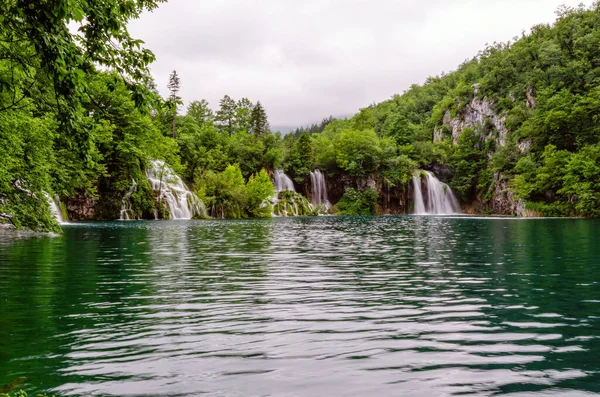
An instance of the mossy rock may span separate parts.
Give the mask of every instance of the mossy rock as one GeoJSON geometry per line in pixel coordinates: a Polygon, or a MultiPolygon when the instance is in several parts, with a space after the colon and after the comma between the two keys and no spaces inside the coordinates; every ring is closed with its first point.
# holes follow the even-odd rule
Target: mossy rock
{"type": "Polygon", "coordinates": [[[315,209],[307,198],[300,194],[292,191],[283,191],[278,194],[277,199],[273,206],[273,213],[277,216],[314,216],[319,214],[315,213],[315,209]]]}

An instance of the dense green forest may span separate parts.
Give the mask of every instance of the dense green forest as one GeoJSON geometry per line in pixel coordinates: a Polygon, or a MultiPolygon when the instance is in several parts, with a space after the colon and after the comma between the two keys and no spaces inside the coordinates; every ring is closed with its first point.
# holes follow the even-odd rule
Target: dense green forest
{"type": "MultiPolygon", "coordinates": [[[[429,169],[450,185],[466,210],[481,213],[517,214],[517,203],[525,203],[530,213],[547,216],[600,217],[600,2],[589,8],[560,8],[556,24],[536,26],[511,43],[493,44],[451,73],[431,78],[386,101],[360,110],[353,118],[329,119],[284,135],[270,130],[267,111],[257,99],[223,97],[214,111],[202,98],[185,106],[178,95],[182,82],[174,70],[169,80],[170,97],[161,98],[147,68],[155,56],[127,32],[127,21],[158,6],[159,0],[105,1],[99,4],[62,0],[50,4],[28,1],[0,0],[5,11],[0,20],[0,222],[35,230],[60,230],[50,213],[47,197],[61,197],[63,214],[72,219],[117,220],[126,194],[135,219],[169,218],[146,175],[152,160],[164,160],[202,200],[207,211],[201,217],[267,217],[273,212],[273,171],[283,169],[293,180],[299,193],[282,199],[298,202],[310,194],[310,172],[319,168],[326,176],[334,207],[328,211],[347,215],[410,212],[410,183],[417,169],[429,169]],[[74,23],[80,30],[69,29],[74,23]]],[[[310,215],[320,212],[305,208],[301,214],[310,215]]]]}

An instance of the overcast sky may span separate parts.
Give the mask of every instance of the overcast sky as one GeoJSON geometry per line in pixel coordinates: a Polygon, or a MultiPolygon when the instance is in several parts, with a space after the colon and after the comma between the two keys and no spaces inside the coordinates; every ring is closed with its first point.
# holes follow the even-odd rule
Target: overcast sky
{"type": "Polygon", "coordinates": [[[579,0],[265,0],[171,0],[151,13],[147,13],[129,25],[133,37],[143,39],[157,57],[152,72],[161,93],[167,95],[168,76],[174,68],[181,77],[181,95],[185,103],[198,99],[207,99],[214,110],[225,93],[236,99],[247,97],[254,102],[260,100],[267,110],[272,127],[297,126],[312,123],[330,115],[339,116],[353,114],[360,108],[402,92],[414,83],[422,83],[429,76],[453,70],[466,59],[471,58],[488,43],[507,41],[536,24],[555,21],[555,10],[562,4],[574,6],[583,1],[579,0]]]}

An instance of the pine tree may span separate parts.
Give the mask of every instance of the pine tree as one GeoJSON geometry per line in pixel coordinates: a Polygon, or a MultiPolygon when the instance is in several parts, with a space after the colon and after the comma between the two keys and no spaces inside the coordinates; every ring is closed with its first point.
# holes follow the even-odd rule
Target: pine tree
{"type": "Polygon", "coordinates": [[[232,98],[227,95],[226,94],[220,102],[220,109],[217,111],[215,119],[221,131],[226,131],[230,136],[235,132],[236,113],[237,107],[236,103],[232,98]]]}
{"type": "Polygon", "coordinates": [[[267,135],[270,131],[270,127],[268,121],[266,112],[259,100],[254,107],[252,111],[251,124],[251,129],[253,134],[257,136],[262,136],[267,135]]]}
{"type": "Polygon", "coordinates": [[[180,88],[180,79],[175,69],[170,76],[169,81],[168,88],[170,92],[169,103],[171,107],[172,111],[172,128],[173,138],[176,138],[176,120],[178,112],[178,105],[182,103],[181,99],[178,95],[180,88]]]}

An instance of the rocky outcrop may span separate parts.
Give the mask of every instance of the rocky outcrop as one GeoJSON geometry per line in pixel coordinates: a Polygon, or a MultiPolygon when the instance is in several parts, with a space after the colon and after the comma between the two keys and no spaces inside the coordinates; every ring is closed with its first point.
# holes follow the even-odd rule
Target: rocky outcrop
{"type": "Polygon", "coordinates": [[[82,221],[90,221],[95,219],[95,209],[97,204],[97,200],[84,193],[80,193],[75,196],[66,198],[62,202],[65,206],[69,220],[82,221]]]}
{"type": "MultiPolygon", "coordinates": [[[[443,127],[441,126],[437,126],[434,128],[433,141],[435,143],[439,143],[443,141],[443,127]]],[[[447,119],[446,115],[448,116],[449,117],[451,115],[447,112],[443,119],[445,120],[447,119]]]]}
{"type": "Polygon", "coordinates": [[[452,117],[452,112],[448,109],[443,116],[442,125],[434,127],[434,142],[442,142],[444,127],[451,131],[452,140],[454,144],[458,144],[458,140],[460,135],[465,128],[471,128],[476,129],[485,127],[490,123],[498,133],[494,138],[499,146],[504,146],[507,142],[508,129],[505,124],[506,116],[496,114],[493,108],[494,102],[486,97],[480,98],[476,95],[480,92],[478,86],[473,84],[474,93],[474,97],[456,117],[452,117]]]}
{"type": "Polygon", "coordinates": [[[494,177],[494,190],[488,204],[489,208],[491,208],[493,214],[504,215],[517,215],[519,211],[519,200],[517,199],[509,188],[509,181],[500,174],[496,174],[494,177]]]}
{"type": "Polygon", "coordinates": [[[424,170],[432,172],[438,179],[445,183],[449,183],[452,178],[453,173],[449,166],[444,164],[434,163],[424,167],[424,170]]]}
{"type": "Polygon", "coordinates": [[[530,139],[526,139],[517,143],[517,146],[521,154],[525,154],[530,148],[532,143],[530,139]]]}
{"type": "Polygon", "coordinates": [[[509,188],[509,181],[501,174],[494,174],[494,184],[495,188],[491,198],[486,204],[493,214],[500,215],[504,215],[524,217],[539,217],[538,213],[534,211],[526,209],[526,204],[524,200],[518,199],[515,195],[509,188]]]}
{"type": "MultiPolygon", "coordinates": [[[[452,118],[450,110],[447,110],[443,119],[443,125],[452,131],[452,139],[454,144],[458,144],[458,140],[460,135],[465,128],[476,128],[485,126],[486,123],[491,123],[499,133],[496,138],[496,143],[500,146],[504,146],[507,140],[508,130],[505,125],[506,116],[500,116],[495,113],[492,106],[495,103],[485,97],[483,99],[475,98],[468,104],[463,112],[455,118],[452,118]]],[[[438,129],[436,133],[434,130],[434,137],[437,132],[438,140],[441,136],[441,129],[438,129]]]]}
{"type": "Polygon", "coordinates": [[[526,104],[528,109],[530,109],[536,106],[536,101],[535,90],[532,88],[531,88],[527,91],[527,95],[526,104]]]}

